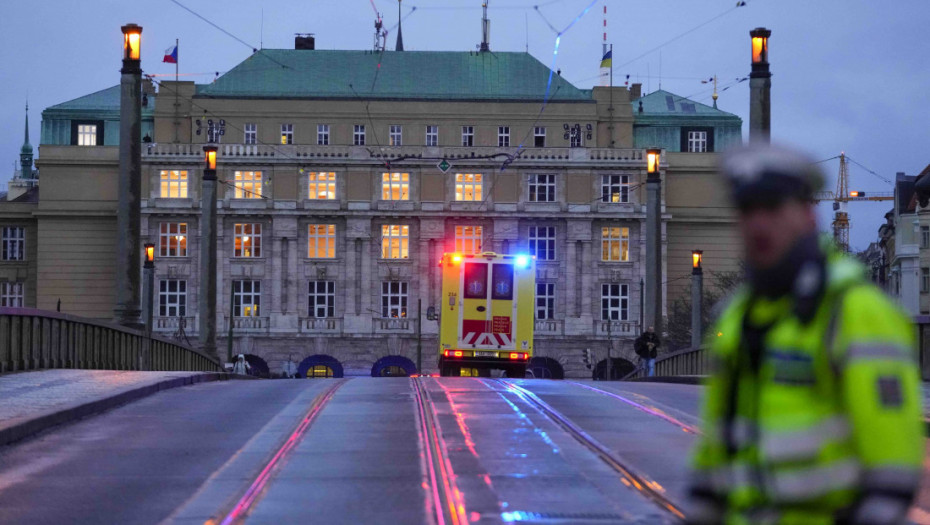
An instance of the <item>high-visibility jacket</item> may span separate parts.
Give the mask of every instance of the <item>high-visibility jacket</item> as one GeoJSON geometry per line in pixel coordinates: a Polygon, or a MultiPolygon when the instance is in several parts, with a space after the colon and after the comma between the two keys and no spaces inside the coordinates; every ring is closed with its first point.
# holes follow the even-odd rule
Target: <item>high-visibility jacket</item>
{"type": "Polygon", "coordinates": [[[915,328],[906,316],[877,288],[865,280],[861,265],[835,252],[827,257],[825,288],[819,305],[806,323],[799,318],[793,296],[770,299],[752,296],[748,290],[739,291],[724,313],[711,337],[710,352],[716,367],[706,389],[703,412],[706,427],[693,455],[693,473],[691,523],[768,524],[896,523],[911,502],[919,481],[924,448],[921,389],[915,349],[915,328]],[[755,344],[763,348],[754,366],[747,355],[747,332],[756,333],[755,344]]]}

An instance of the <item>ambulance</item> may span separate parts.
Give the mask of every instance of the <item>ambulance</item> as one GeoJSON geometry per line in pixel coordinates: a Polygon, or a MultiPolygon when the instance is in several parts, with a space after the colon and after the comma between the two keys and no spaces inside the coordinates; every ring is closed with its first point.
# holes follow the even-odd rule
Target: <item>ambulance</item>
{"type": "Polygon", "coordinates": [[[442,295],[440,307],[439,367],[441,376],[465,376],[488,377],[492,369],[502,369],[507,377],[524,377],[528,361],[533,355],[535,292],[535,258],[525,254],[501,254],[486,252],[478,254],[445,253],[439,263],[442,270],[442,295]]]}

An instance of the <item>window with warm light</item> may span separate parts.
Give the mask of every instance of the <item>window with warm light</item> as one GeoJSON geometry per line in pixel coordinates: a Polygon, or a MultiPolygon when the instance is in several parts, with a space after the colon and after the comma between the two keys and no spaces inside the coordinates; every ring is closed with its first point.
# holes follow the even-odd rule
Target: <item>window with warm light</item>
{"type": "Polygon", "coordinates": [[[26,231],[25,227],[13,226],[5,226],[0,231],[0,260],[7,261],[20,261],[25,260],[25,241],[26,231]]]}
{"type": "Polygon", "coordinates": [[[308,316],[312,318],[331,318],[335,317],[335,281],[310,281],[308,295],[308,316]]]}
{"type": "Polygon", "coordinates": [[[479,173],[456,173],[455,178],[455,201],[481,201],[483,193],[483,175],[479,173]]]}
{"type": "Polygon", "coordinates": [[[185,170],[160,170],[160,198],[188,198],[188,172],[185,170]]]}
{"type": "Polygon", "coordinates": [[[429,147],[433,147],[438,146],[438,126],[432,125],[428,125],[426,128],[426,133],[425,146],[429,147]]]}
{"type": "Polygon", "coordinates": [[[408,289],[408,282],[402,282],[392,281],[390,282],[382,282],[382,291],[381,295],[382,303],[382,317],[387,318],[407,318],[408,289]]]}
{"type": "Polygon", "coordinates": [[[629,183],[630,177],[627,175],[603,175],[601,188],[602,192],[601,202],[608,203],[629,203],[629,183]]]}
{"type": "Polygon", "coordinates": [[[626,284],[602,283],[601,306],[602,313],[601,319],[605,321],[627,321],[629,316],[629,286],[626,284]]]}
{"type": "Polygon", "coordinates": [[[356,146],[362,146],[366,144],[366,134],[365,125],[354,125],[353,136],[353,144],[356,146]]]}
{"type": "Polygon", "coordinates": [[[234,199],[260,199],[262,196],[262,171],[236,171],[234,174],[234,199]]]}
{"type": "Polygon", "coordinates": [[[382,225],[382,259],[407,259],[409,256],[409,225],[382,225]]]}
{"type": "Polygon", "coordinates": [[[159,282],[159,296],[158,315],[161,317],[186,317],[186,289],[187,281],[178,279],[164,279],[159,282]]]}
{"type": "Polygon", "coordinates": [[[394,146],[402,146],[402,125],[390,125],[389,132],[389,145],[394,146]]]}
{"type": "Polygon", "coordinates": [[[392,173],[382,173],[382,200],[391,201],[404,201],[409,200],[409,186],[410,178],[409,173],[403,173],[396,172],[392,173]]]}
{"type": "Polygon", "coordinates": [[[233,280],[233,317],[256,317],[260,315],[259,310],[261,299],[261,282],[256,280],[233,280]]]}
{"type": "Polygon", "coordinates": [[[335,172],[310,172],[308,176],[308,198],[315,200],[332,200],[336,198],[336,176],[335,172]]]}
{"type": "Polygon", "coordinates": [[[20,282],[5,281],[0,283],[0,306],[5,307],[22,308],[24,305],[24,283],[20,282]]]}
{"type": "Polygon", "coordinates": [[[262,256],[262,225],[259,223],[251,224],[234,224],[234,257],[251,258],[257,258],[262,256]]]}
{"type": "Polygon", "coordinates": [[[188,230],[187,223],[180,223],[164,222],[160,224],[159,237],[159,257],[187,257],[188,236],[188,230]]]}
{"type": "Polygon", "coordinates": [[[97,145],[97,125],[91,124],[82,124],[77,126],[77,145],[82,146],[93,146],[97,145]]]}
{"type": "Polygon", "coordinates": [[[474,126],[462,126],[462,147],[470,147],[474,146],[474,126]]]}
{"type": "Polygon", "coordinates": [[[498,131],[498,147],[510,147],[510,126],[499,126],[498,131]]]}
{"type": "Polygon", "coordinates": [[[294,129],[293,124],[281,124],[281,144],[284,145],[293,144],[294,138],[294,129]]]}
{"type": "Polygon", "coordinates": [[[308,258],[335,258],[336,226],[332,224],[312,224],[308,226],[308,258]]]}
{"type": "Polygon", "coordinates": [[[528,177],[528,198],[529,202],[554,202],[556,199],[556,178],[554,174],[530,174],[528,177]]]}
{"type": "Polygon", "coordinates": [[[623,227],[602,227],[602,261],[609,262],[629,262],[629,228],[623,227]]]}
{"type": "Polygon", "coordinates": [[[536,319],[542,320],[549,319],[553,319],[555,311],[554,307],[555,295],[555,283],[536,283],[536,319]]]}
{"type": "Polygon", "coordinates": [[[552,226],[530,226],[528,232],[528,246],[530,254],[535,256],[537,260],[544,261],[555,260],[556,250],[556,228],[552,226]]]}
{"type": "Polygon", "coordinates": [[[330,124],[318,124],[317,129],[317,145],[330,145],[330,124]]]}
{"type": "Polygon", "coordinates": [[[455,226],[455,252],[465,254],[478,254],[482,252],[482,247],[483,237],[482,226],[455,226]]]}
{"type": "Polygon", "coordinates": [[[246,123],[244,127],[244,144],[253,145],[257,143],[257,125],[254,123],[246,123]]]}

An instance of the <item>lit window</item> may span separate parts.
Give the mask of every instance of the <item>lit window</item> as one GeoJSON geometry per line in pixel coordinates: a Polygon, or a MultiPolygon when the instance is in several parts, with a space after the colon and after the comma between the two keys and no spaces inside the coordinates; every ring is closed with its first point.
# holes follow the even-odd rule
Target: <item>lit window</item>
{"type": "Polygon", "coordinates": [[[317,127],[317,145],[329,145],[330,141],[330,126],[327,124],[319,124],[317,127]]]}
{"type": "Polygon", "coordinates": [[[335,225],[329,224],[311,224],[308,228],[308,258],[335,258],[335,225]]]}
{"type": "Polygon", "coordinates": [[[464,254],[477,254],[482,253],[482,226],[455,226],[455,251],[464,254]]]}
{"type": "Polygon", "coordinates": [[[531,226],[529,229],[529,250],[532,255],[536,256],[536,260],[555,260],[555,250],[556,236],[555,227],[550,226],[542,227],[531,226]]]}
{"type": "Polygon", "coordinates": [[[308,304],[308,316],[314,318],[330,318],[335,317],[334,307],[335,303],[335,281],[309,281],[308,304]]]}
{"type": "Polygon", "coordinates": [[[409,200],[409,173],[382,173],[382,200],[390,201],[409,200]]]}
{"type": "Polygon", "coordinates": [[[624,321],[628,320],[629,310],[629,289],[627,284],[608,284],[606,283],[602,285],[602,313],[601,320],[624,321]]]}
{"type": "Polygon", "coordinates": [[[0,236],[0,244],[2,244],[2,257],[0,260],[9,261],[20,261],[25,259],[25,227],[2,227],[2,236],[0,236]]]}
{"type": "Polygon", "coordinates": [[[293,144],[293,134],[294,136],[293,128],[293,124],[281,124],[281,144],[284,145],[289,144],[293,144]]]}
{"type": "Polygon", "coordinates": [[[529,174],[528,185],[529,193],[528,200],[531,202],[554,202],[556,189],[555,180],[555,175],[551,174],[529,174]]]}
{"type": "Polygon", "coordinates": [[[474,126],[462,126],[462,147],[470,147],[474,145],[474,126]]]}
{"type": "Polygon", "coordinates": [[[160,173],[160,198],[188,198],[188,172],[179,170],[162,170],[160,173]]]}
{"type": "Polygon", "coordinates": [[[546,147],[546,127],[534,127],[534,147],[546,147]]]}
{"type": "Polygon", "coordinates": [[[357,146],[363,146],[366,142],[365,125],[354,125],[353,144],[357,146]]]}
{"type": "Polygon", "coordinates": [[[510,130],[509,126],[499,126],[498,131],[498,147],[510,147],[510,130]]]}
{"type": "Polygon", "coordinates": [[[259,316],[259,311],[261,295],[261,282],[250,280],[233,280],[233,317],[255,317],[259,316]]]}
{"type": "Polygon", "coordinates": [[[629,175],[602,175],[602,196],[601,201],[607,203],[629,203],[629,175]]]}
{"type": "Polygon", "coordinates": [[[687,152],[698,152],[700,153],[707,152],[707,138],[708,134],[707,131],[688,131],[687,144],[687,152]]]}
{"type": "Polygon", "coordinates": [[[24,287],[22,282],[0,282],[0,306],[7,307],[22,308],[24,295],[23,290],[24,287]]]}
{"type": "Polygon", "coordinates": [[[432,146],[438,146],[438,126],[428,125],[426,128],[426,140],[425,145],[429,147],[432,146]]]}
{"type": "Polygon", "coordinates": [[[93,146],[97,145],[97,125],[89,124],[82,124],[77,126],[77,145],[82,146],[93,146]]]}
{"type": "Polygon", "coordinates": [[[408,286],[407,282],[393,282],[382,282],[382,291],[381,295],[382,301],[382,317],[387,318],[407,318],[408,286]]]}
{"type": "Polygon", "coordinates": [[[335,172],[311,172],[308,176],[308,181],[309,199],[331,200],[336,198],[336,176],[335,172]]]}
{"type": "Polygon", "coordinates": [[[629,261],[629,228],[623,227],[602,227],[602,261],[613,262],[625,262],[629,261]]]}
{"type": "Polygon", "coordinates": [[[247,123],[244,127],[244,144],[253,145],[257,143],[257,125],[253,123],[247,123]]]}
{"type": "Polygon", "coordinates": [[[262,226],[259,222],[254,224],[234,224],[234,257],[253,258],[261,257],[262,226]]]}
{"type": "Polygon", "coordinates": [[[544,320],[554,318],[554,305],[555,297],[554,295],[555,283],[536,283],[536,319],[544,320]]]}
{"type": "Polygon", "coordinates": [[[234,174],[234,199],[258,199],[262,197],[262,171],[236,171],[234,174]]]}
{"type": "Polygon", "coordinates": [[[159,306],[158,315],[161,317],[182,317],[186,316],[186,280],[170,279],[160,280],[159,287],[159,306]]]}
{"type": "Polygon", "coordinates": [[[159,257],[187,257],[187,223],[161,223],[159,234],[159,257]]]}
{"type": "Polygon", "coordinates": [[[457,173],[455,178],[456,182],[455,187],[455,201],[478,201],[482,200],[483,188],[483,176],[479,173],[457,173]]]}
{"type": "Polygon", "coordinates": [[[382,258],[387,259],[407,259],[409,256],[409,225],[382,225],[382,258]]]}
{"type": "Polygon", "coordinates": [[[389,131],[389,145],[394,146],[402,146],[402,125],[391,125],[389,131]]]}

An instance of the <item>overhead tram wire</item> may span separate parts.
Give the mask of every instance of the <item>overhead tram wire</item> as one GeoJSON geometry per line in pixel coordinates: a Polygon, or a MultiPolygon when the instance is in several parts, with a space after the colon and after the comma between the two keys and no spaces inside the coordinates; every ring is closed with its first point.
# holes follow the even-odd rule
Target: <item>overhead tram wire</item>
{"type": "MultiPolygon", "coordinates": [[[[247,42],[208,19],[202,15],[194,11],[180,2],[179,0],[169,0],[173,3],[192,14],[203,21],[242,44],[251,49],[253,53],[257,53],[259,49],[253,45],[247,42]]],[[[284,68],[289,68],[291,67],[278,61],[266,55],[263,55],[270,60],[278,64],[284,68]]]]}

